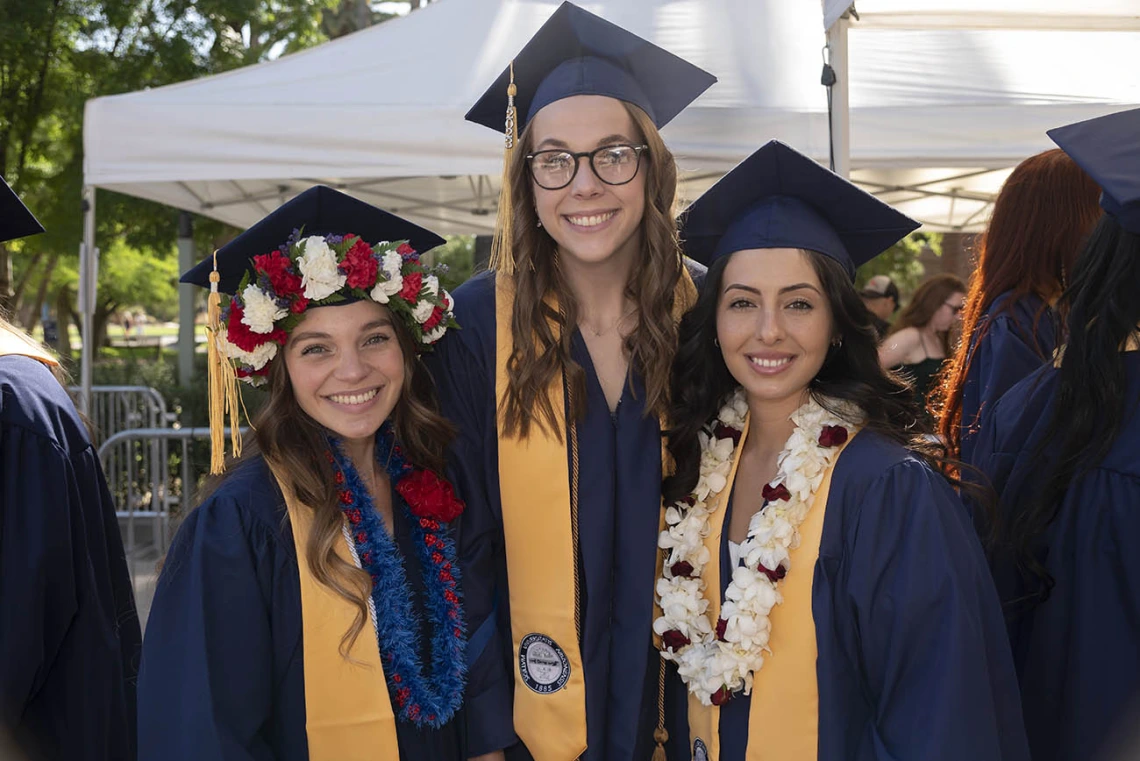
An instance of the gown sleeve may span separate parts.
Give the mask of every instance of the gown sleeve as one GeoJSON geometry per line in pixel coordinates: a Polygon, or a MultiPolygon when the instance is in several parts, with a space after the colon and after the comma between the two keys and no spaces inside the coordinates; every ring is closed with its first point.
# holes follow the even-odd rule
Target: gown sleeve
{"type": "Polygon", "coordinates": [[[867,491],[861,515],[849,539],[849,589],[863,675],[873,707],[873,717],[861,741],[860,752],[852,757],[890,761],[906,759],[996,761],[1028,760],[1016,680],[998,601],[979,543],[956,494],[944,480],[919,461],[909,460],[891,466],[867,491]]]}
{"type": "MultiPolygon", "coordinates": [[[[498,465],[492,377],[494,321],[487,329],[486,316],[464,310],[463,288],[456,296],[463,331],[447,336],[426,360],[437,387],[443,414],[458,428],[449,453],[449,477],[467,506],[459,526],[458,544],[465,612],[468,622],[468,683],[465,701],[469,755],[476,756],[511,746],[519,741],[513,727],[513,685],[509,657],[509,631],[501,511],[498,494],[498,465]],[[482,330],[484,345],[478,340],[482,330]]],[[[468,287],[487,285],[472,282],[468,287]]]]}
{"type": "Polygon", "coordinates": [[[83,528],[72,526],[69,506],[79,501],[74,474],[68,459],[51,441],[19,427],[4,431],[2,442],[2,501],[0,505],[0,614],[0,722],[9,727],[19,723],[28,703],[33,700],[63,643],[66,634],[78,611],[78,573],[71,541],[72,532],[83,528]]]}
{"type": "Polygon", "coordinates": [[[279,552],[274,528],[254,519],[239,500],[216,493],[185,519],[162,567],[148,623],[139,678],[139,761],[268,761],[275,758],[263,728],[270,720],[275,686],[272,662],[271,607],[279,552]]]}

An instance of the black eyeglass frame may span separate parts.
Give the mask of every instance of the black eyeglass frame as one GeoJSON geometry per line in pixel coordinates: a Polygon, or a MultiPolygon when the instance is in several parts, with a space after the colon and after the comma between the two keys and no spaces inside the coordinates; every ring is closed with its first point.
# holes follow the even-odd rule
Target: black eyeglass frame
{"type": "Polygon", "coordinates": [[[611,144],[598,147],[592,151],[580,152],[574,152],[563,149],[549,149],[529,153],[524,156],[532,180],[542,188],[546,190],[560,190],[570,185],[577,176],[582,158],[589,158],[589,166],[598,180],[607,185],[614,186],[619,186],[627,184],[633,181],[639,172],[642,154],[650,148],[647,144],[638,145],[624,144],[611,144]],[[603,151],[616,148],[628,148],[634,150],[637,159],[634,172],[627,180],[620,182],[610,182],[601,176],[594,164],[595,157],[603,151]],[[540,182],[534,172],[533,159],[546,153],[570,155],[574,161],[574,168],[569,178],[564,184],[552,187],[544,185],[540,182]]]}

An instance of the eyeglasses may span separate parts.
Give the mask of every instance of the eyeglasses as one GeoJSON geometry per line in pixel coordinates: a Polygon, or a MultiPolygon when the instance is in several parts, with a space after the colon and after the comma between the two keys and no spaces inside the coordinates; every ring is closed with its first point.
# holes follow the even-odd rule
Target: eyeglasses
{"type": "Polygon", "coordinates": [[[642,152],[648,150],[648,145],[607,145],[588,152],[573,152],[555,149],[539,151],[525,156],[533,179],[541,187],[548,190],[557,190],[568,186],[576,176],[581,158],[588,157],[592,171],[603,183],[615,186],[627,184],[634,179],[638,171],[642,152]]]}
{"type": "Polygon", "coordinates": [[[944,302],[944,305],[949,307],[954,315],[961,313],[964,308],[964,304],[955,305],[948,302],[944,302]]]}

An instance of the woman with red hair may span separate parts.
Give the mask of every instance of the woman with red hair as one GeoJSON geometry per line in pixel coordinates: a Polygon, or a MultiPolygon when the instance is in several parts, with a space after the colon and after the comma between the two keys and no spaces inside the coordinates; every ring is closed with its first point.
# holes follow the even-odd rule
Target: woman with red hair
{"type": "Polygon", "coordinates": [[[1064,288],[1066,272],[1072,271],[1080,246],[1102,213],[1098,204],[1100,187],[1062,150],[1054,149],[1030,157],[1015,168],[1000,191],[980,247],[976,271],[967,294],[962,323],[962,339],[942,378],[942,401],[939,428],[953,458],[969,461],[982,413],[1011,387],[1050,359],[1060,342],[1059,321],[1052,307],[1064,288]]]}

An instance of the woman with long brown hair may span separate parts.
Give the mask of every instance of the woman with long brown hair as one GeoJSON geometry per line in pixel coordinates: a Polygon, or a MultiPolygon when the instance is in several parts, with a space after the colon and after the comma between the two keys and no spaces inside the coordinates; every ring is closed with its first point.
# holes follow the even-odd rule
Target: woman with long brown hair
{"type": "Polygon", "coordinates": [[[324,186],[301,193],[185,275],[183,280],[233,295],[222,318],[212,293],[210,313],[218,315],[211,337],[211,429],[221,438],[222,401],[236,417],[236,377],[267,388],[268,400],[253,422],[257,451],[246,454],[181,525],[164,564],[151,610],[139,678],[140,758],[155,761],[215,759],[230,761],[363,761],[374,758],[459,761],[465,757],[462,713],[466,643],[454,543],[449,526],[464,507],[440,474],[452,429],[436,410],[433,386],[418,356],[455,325],[449,296],[417,254],[443,242],[437,235],[324,186]]]}
{"type": "Polygon", "coordinates": [[[1071,273],[1082,242],[1100,217],[1099,187],[1071,158],[1057,148],[1030,157],[1017,166],[1003,185],[981,243],[962,318],[962,338],[942,378],[939,430],[953,457],[969,462],[975,436],[984,411],[1017,382],[1051,359],[1060,341],[1058,317],[1052,308],[1065,286],[1066,273],[1071,273]]]}
{"type": "Polygon", "coordinates": [[[447,337],[432,363],[445,411],[460,431],[450,459],[457,486],[469,505],[461,530],[467,606],[472,632],[468,722],[471,754],[496,753],[547,761],[644,759],[651,753],[657,673],[650,632],[662,461],[660,416],[665,410],[677,320],[696,292],[679,250],[674,218],[677,167],[657,131],[715,80],[707,73],[610,23],[565,2],[529,42],[467,116],[471,120],[502,131],[506,118],[507,156],[491,270],[456,291],[456,312],[465,329],[447,337]]]}
{"type": "Polygon", "coordinates": [[[921,408],[926,408],[928,395],[942,367],[952,352],[951,334],[963,308],[966,290],[966,284],[954,274],[944,273],[929,278],[921,284],[906,307],[902,311],[879,350],[880,362],[884,368],[896,370],[910,380],[915,397],[921,408]]]}

